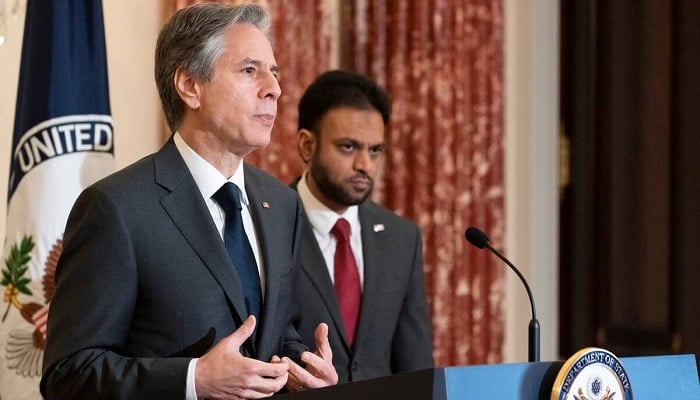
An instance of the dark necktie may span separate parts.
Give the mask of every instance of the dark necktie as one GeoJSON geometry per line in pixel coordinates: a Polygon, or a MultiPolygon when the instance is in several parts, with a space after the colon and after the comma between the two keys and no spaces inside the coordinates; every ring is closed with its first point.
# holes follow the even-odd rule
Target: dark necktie
{"type": "Polygon", "coordinates": [[[358,268],[349,242],[350,230],[350,226],[347,220],[340,217],[330,232],[336,237],[337,243],[334,258],[334,285],[340,308],[347,339],[350,346],[353,344],[360,307],[361,294],[359,274],[358,268]]]}
{"type": "Polygon", "coordinates": [[[212,197],[223,209],[226,213],[224,228],[224,241],[242,284],[248,313],[255,315],[259,327],[262,301],[260,278],[256,261],[244,229],[241,213],[241,203],[239,195],[239,188],[231,182],[226,182],[212,197]]]}

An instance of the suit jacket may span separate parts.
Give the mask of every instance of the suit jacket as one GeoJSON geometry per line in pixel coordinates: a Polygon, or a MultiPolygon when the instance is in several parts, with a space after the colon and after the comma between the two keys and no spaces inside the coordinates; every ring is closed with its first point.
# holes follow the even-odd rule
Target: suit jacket
{"type": "Polygon", "coordinates": [[[333,362],[339,377],[339,383],[368,379],[396,373],[433,367],[432,342],[432,326],[428,311],[423,275],[422,250],[422,239],[418,225],[370,201],[366,201],[359,206],[364,265],[364,282],[360,313],[353,348],[348,345],[334,288],[325,262],[312,230],[311,224],[307,222],[303,229],[301,256],[302,268],[297,271],[297,282],[303,310],[302,322],[299,331],[306,345],[314,346],[314,330],[321,321],[329,324],[329,340],[333,353],[333,362]]]}
{"type": "MultiPolygon", "coordinates": [[[[171,139],[161,150],[98,182],[83,191],[70,213],[64,237],[63,250],[56,271],[56,289],[50,306],[41,390],[46,398],[184,399],[187,369],[191,358],[201,356],[222,338],[232,333],[247,316],[240,280],[193,177],[171,139]]],[[[295,192],[260,170],[246,164],[244,168],[246,186],[266,274],[264,309],[257,327],[258,339],[247,341],[241,349],[243,354],[267,361],[274,355],[287,355],[296,360],[304,349],[294,326],[300,314],[292,281],[297,264],[303,209],[295,192]]]]}

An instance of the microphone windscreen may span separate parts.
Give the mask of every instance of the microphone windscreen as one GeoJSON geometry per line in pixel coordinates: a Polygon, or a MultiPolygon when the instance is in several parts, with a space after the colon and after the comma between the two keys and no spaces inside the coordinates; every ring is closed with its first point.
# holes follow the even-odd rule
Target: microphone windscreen
{"type": "Polygon", "coordinates": [[[466,240],[470,242],[473,245],[480,249],[482,249],[488,245],[489,240],[486,234],[477,228],[473,227],[469,227],[465,232],[465,236],[466,240]]]}

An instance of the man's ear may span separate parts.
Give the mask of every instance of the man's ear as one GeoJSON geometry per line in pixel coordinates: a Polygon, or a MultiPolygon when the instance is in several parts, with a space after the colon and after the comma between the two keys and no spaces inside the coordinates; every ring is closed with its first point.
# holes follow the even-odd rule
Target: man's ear
{"type": "Polygon", "coordinates": [[[190,109],[197,109],[200,105],[200,89],[199,82],[192,74],[182,67],[178,67],[174,75],[174,84],[180,98],[190,109]]]}
{"type": "Polygon", "coordinates": [[[310,131],[306,129],[300,129],[298,132],[298,151],[301,158],[305,164],[308,164],[316,150],[317,142],[317,137],[310,131]]]}

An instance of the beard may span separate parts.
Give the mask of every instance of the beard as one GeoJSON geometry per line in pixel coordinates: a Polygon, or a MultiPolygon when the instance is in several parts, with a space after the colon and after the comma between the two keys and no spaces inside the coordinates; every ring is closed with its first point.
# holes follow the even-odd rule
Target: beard
{"type": "Polygon", "coordinates": [[[317,157],[310,164],[309,173],[315,182],[318,189],[326,198],[335,203],[347,206],[357,205],[365,201],[371,194],[373,187],[373,179],[361,171],[356,174],[363,177],[369,181],[369,185],[367,189],[361,191],[353,190],[350,183],[344,186],[343,182],[336,182],[328,174],[328,170],[321,165],[317,157]]]}

